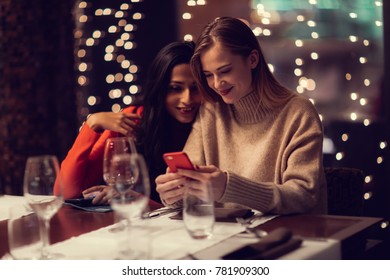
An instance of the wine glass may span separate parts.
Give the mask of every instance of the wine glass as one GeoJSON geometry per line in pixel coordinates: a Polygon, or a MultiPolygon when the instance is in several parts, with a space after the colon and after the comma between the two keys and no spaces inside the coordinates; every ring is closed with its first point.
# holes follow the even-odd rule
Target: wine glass
{"type": "Polygon", "coordinates": [[[132,230],[138,226],[142,225],[142,221],[141,217],[148,205],[150,194],[150,186],[148,170],[146,166],[145,161],[142,155],[137,153],[131,154],[123,154],[114,156],[113,159],[110,170],[110,176],[115,177],[114,188],[120,196],[113,196],[111,199],[111,205],[113,209],[126,219],[127,233],[125,243],[126,245],[122,247],[121,256],[128,258],[136,258],[140,257],[136,251],[137,250],[132,250],[130,243],[131,240],[132,230]]]}
{"type": "Polygon", "coordinates": [[[49,241],[50,220],[59,210],[63,203],[63,199],[61,189],[54,194],[54,184],[59,173],[59,165],[57,157],[52,155],[45,155],[41,156],[28,157],[26,164],[24,178],[24,196],[30,206],[38,216],[40,223],[40,234],[43,242],[40,259],[56,259],[61,258],[61,254],[53,254],[48,251],[49,241]]]}
{"type": "MultiPolygon", "coordinates": [[[[114,138],[107,138],[105,146],[103,164],[103,178],[107,185],[113,188],[117,174],[115,173],[110,173],[111,166],[114,156],[119,155],[135,153],[137,152],[134,140],[130,137],[116,137],[114,138]]],[[[116,232],[124,229],[123,223],[118,223],[114,227],[110,229],[110,232],[116,232]]],[[[122,220],[124,218],[116,215],[118,219],[122,220]]]]}
{"type": "Polygon", "coordinates": [[[187,231],[192,238],[197,239],[204,239],[208,238],[212,236],[215,219],[213,194],[211,186],[208,184],[200,184],[202,185],[191,186],[187,186],[184,191],[183,204],[183,221],[185,225],[187,231]]]}

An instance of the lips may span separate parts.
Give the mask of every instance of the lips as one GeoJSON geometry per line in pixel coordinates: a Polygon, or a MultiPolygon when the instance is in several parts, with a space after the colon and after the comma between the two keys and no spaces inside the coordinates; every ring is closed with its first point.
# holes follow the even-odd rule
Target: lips
{"type": "Polygon", "coordinates": [[[230,88],[222,90],[218,90],[218,93],[222,96],[224,96],[230,93],[233,87],[230,87],[230,88]]]}

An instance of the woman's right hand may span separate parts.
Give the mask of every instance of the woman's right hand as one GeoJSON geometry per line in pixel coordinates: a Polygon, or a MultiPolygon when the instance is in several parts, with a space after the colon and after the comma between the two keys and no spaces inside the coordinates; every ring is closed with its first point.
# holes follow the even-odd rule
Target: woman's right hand
{"type": "Polygon", "coordinates": [[[108,130],[120,133],[120,134],[128,136],[134,136],[136,127],[139,120],[140,120],[140,116],[136,114],[130,113],[120,112],[116,113],[112,112],[99,112],[91,115],[86,121],[87,124],[90,128],[99,133],[105,130],[108,130]]]}
{"type": "Polygon", "coordinates": [[[155,180],[156,186],[156,190],[159,194],[161,199],[165,204],[169,205],[173,204],[178,201],[182,200],[184,195],[184,189],[182,186],[186,183],[187,178],[176,173],[172,173],[168,171],[166,174],[159,175],[155,180]]]}

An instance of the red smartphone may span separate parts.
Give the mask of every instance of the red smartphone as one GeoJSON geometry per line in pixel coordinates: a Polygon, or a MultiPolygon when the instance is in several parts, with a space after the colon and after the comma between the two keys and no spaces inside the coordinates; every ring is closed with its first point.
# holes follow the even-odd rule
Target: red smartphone
{"type": "Polygon", "coordinates": [[[184,169],[195,170],[194,166],[188,156],[185,152],[169,152],[171,153],[167,153],[163,154],[163,156],[164,160],[172,172],[177,172],[178,167],[179,168],[184,169]]]}

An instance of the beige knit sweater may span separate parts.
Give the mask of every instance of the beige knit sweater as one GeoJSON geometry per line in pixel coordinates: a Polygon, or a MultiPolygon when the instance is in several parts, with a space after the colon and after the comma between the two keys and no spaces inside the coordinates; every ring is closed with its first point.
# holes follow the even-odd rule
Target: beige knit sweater
{"type": "Polygon", "coordinates": [[[243,98],[237,103],[233,105],[228,105],[222,102],[213,104],[207,102],[201,108],[188,140],[184,148],[194,163],[200,165],[214,165],[227,172],[228,176],[226,190],[219,202],[237,204],[258,210],[264,213],[284,214],[312,212],[325,214],[327,210],[326,203],[326,184],[323,169],[322,147],[323,137],[322,123],[317,112],[311,102],[302,96],[297,95],[290,99],[286,105],[278,109],[272,114],[265,114],[258,105],[260,97],[253,93],[243,98]]]}

